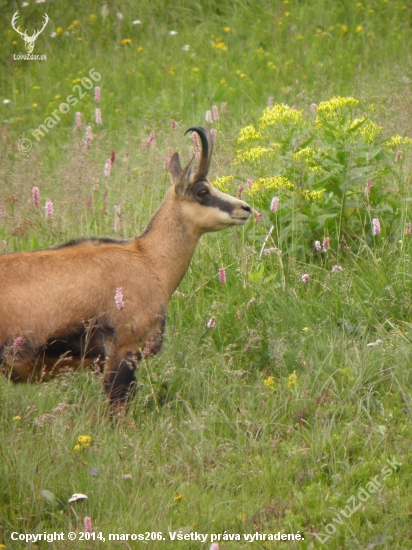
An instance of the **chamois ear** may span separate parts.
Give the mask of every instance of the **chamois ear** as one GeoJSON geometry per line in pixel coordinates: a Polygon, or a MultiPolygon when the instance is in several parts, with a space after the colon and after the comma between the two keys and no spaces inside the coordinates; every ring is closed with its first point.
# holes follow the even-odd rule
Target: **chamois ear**
{"type": "Polygon", "coordinates": [[[179,179],[175,186],[176,193],[182,197],[186,192],[190,183],[191,178],[193,171],[193,163],[195,158],[195,154],[184,170],[181,174],[179,179]]]}
{"type": "Polygon", "coordinates": [[[176,184],[179,180],[183,171],[180,161],[179,155],[176,151],[171,158],[169,168],[171,177],[173,184],[176,184]]]}

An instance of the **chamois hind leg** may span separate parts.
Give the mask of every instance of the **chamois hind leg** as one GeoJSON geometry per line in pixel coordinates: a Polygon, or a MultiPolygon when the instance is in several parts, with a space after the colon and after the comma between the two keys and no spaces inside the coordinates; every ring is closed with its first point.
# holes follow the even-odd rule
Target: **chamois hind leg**
{"type": "Polygon", "coordinates": [[[115,354],[107,359],[103,380],[105,390],[109,398],[110,404],[112,409],[121,412],[126,406],[130,396],[134,389],[136,384],[135,370],[138,362],[142,357],[139,350],[130,350],[130,346],[117,350],[115,354]]]}

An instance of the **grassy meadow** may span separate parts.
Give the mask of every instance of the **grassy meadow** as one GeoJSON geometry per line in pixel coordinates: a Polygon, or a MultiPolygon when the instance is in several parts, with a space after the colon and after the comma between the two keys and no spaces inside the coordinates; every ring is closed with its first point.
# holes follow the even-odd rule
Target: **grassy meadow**
{"type": "Polygon", "coordinates": [[[186,275],[169,304],[165,342],[160,353],[141,362],[137,372],[139,387],[126,416],[113,425],[98,373],[85,371],[68,374],[43,385],[13,385],[0,376],[0,548],[93,548],[210,549],[212,533],[221,550],[251,548],[412,549],[412,423],[412,350],[412,237],[411,186],[412,164],[411,80],[412,6],[401,0],[323,1],[186,0],[55,1],[20,3],[0,0],[2,23],[0,30],[0,149],[0,253],[45,248],[82,236],[132,237],[142,232],[171,184],[167,169],[171,153],[178,151],[186,164],[196,149],[192,137],[182,135],[189,126],[202,124],[217,131],[209,180],[234,195],[241,194],[255,211],[247,226],[203,236],[186,275]],[[31,34],[47,12],[50,21],[35,43],[33,55],[47,55],[47,60],[21,60],[25,43],[9,23],[18,9],[20,28],[31,34]],[[109,533],[161,533],[161,540],[127,541],[109,541],[109,533]],[[12,540],[12,534],[65,533],[65,539],[53,542],[12,540]],[[299,533],[303,540],[245,540],[244,534],[299,533]],[[84,533],[84,518],[90,517],[95,540],[68,541],[68,532],[84,533]],[[168,533],[208,533],[207,541],[174,539],[168,533]],[[68,503],[74,492],[88,495],[87,500],[68,503]],[[46,217],[46,199],[52,200],[54,213],[46,217]],[[33,187],[39,188],[39,204],[33,204],[33,187]],[[226,283],[220,282],[219,270],[225,268],[226,283]],[[100,102],[95,101],[95,86],[100,87],[100,102]],[[106,175],[107,159],[116,158],[106,175]]]}

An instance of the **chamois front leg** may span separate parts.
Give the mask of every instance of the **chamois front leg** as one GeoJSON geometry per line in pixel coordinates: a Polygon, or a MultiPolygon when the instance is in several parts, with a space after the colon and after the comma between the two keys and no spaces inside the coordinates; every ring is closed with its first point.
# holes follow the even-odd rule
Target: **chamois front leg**
{"type": "Polygon", "coordinates": [[[116,351],[115,355],[107,360],[103,381],[104,387],[109,399],[110,405],[113,411],[117,410],[120,412],[124,409],[135,387],[136,383],[135,371],[137,366],[138,361],[142,358],[140,351],[136,350],[131,351],[130,348],[124,348],[116,351]]]}

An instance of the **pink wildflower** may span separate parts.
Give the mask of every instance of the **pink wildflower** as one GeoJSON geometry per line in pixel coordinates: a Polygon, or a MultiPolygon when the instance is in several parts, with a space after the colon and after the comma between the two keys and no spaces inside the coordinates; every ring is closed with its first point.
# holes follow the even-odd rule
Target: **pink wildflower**
{"type": "Polygon", "coordinates": [[[263,216],[263,212],[257,212],[256,210],[252,209],[252,210],[256,217],[255,222],[256,224],[260,222],[260,221],[263,216]]]}
{"type": "Polygon", "coordinates": [[[322,250],[325,252],[327,252],[329,250],[330,246],[330,239],[329,237],[325,237],[323,240],[322,246],[322,250]]]}
{"type": "Polygon", "coordinates": [[[109,177],[111,172],[111,160],[112,159],[108,158],[105,163],[104,175],[107,177],[109,177]]]}
{"type": "Polygon", "coordinates": [[[272,198],[270,209],[272,213],[274,213],[278,210],[280,201],[279,197],[276,196],[272,198]]]}
{"type": "Polygon", "coordinates": [[[227,113],[227,102],[222,102],[221,105],[221,113],[223,114],[227,113]]]}
{"type": "Polygon", "coordinates": [[[81,118],[81,112],[76,112],[75,117],[76,127],[80,127],[82,123],[81,118]]]}
{"type": "Polygon", "coordinates": [[[142,139],[141,142],[141,147],[143,151],[145,150],[147,145],[147,141],[144,139],[142,139]]]}
{"type": "Polygon", "coordinates": [[[338,265],[334,265],[331,270],[333,272],[331,273],[343,272],[343,268],[342,267],[338,265]]]}
{"type": "Polygon", "coordinates": [[[219,271],[219,277],[220,283],[225,284],[226,284],[226,273],[225,268],[220,268],[219,271]]]}
{"type": "Polygon", "coordinates": [[[192,134],[195,147],[196,155],[197,159],[200,160],[200,150],[199,141],[197,133],[193,132],[193,134],[192,134]]]}
{"type": "Polygon", "coordinates": [[[49,197],[46,201],[45,208],[46,215],[46,219],[53,217],[54,213],[54,208],[53,203],[49,197]]]}
{"type": "Polygon", "coordinates": [[[405,234],[406,236],[410,236],[412,233],[412,225],[409,221],[406,225],[405,234]]]}
{"type": "Polygon", "coordinates": [[[100,108],[96,108],[95,111],[95,120],[96,124],[102,124],[101,110],[100,108]]]}
{"type": "Polygon", "coordinates": [[[216,319],[215,317],[211,317],[207,324],[207,328],[209,328],[210,329],[215,327],[216,323],[216,319]]]}
{"type": "Polygon", "coordinates": [[[89,517],[85,517],[84,522],[84,532],[87,533],[91,533],[92,531],[91,518],[89,517]]]}
{"type": "Polygon", "coordinates": [[[316,240],[314,243],[315,250],[318,252],[321,252],[322,249],[320,241],[316,240]]]}
{"type": "Polygon", "coordinates": [[[93,137],[93,133],[92,129],[90,125],[88,125],[86,131],[86,140],[85,142],[86,148],[90,148],[92,143],[93,137]]]}
{"type": "Polygon", "coordinates": [[[212,543],[210,547],[210,550],[219,550],[219,546],[218,543],[212,543]]]}
{"type": "Polygon", "coordinates": [[[217,130],[213,128],[211,131],[211,135],[212,135],[213,142],[216,141],[217,131],[217,130]]]}
{"type": "Polygon", "coordinates": [[[213,113],[213,117],[214,121],[219,121],[219,117],[218,108],[215,104],[212,108],[213,113]]]}
{"type": "Polygon", "coordinates": [[[372,230],[373,236],[375,236],[379,235],[381,231],[379,219],[377,218],[373,218],[372,223],[372,230]]]}
{"type": "Polygon", "coordinates": [[[34,206],[38,207],[40,198],[39,188],[37,187],[33,187],[32,190],[32,198],[34,206]]]}
{"type": "Polygon", "coordinates": [[[242,194],[244,189],[244,187],[241,183],[241,185],[239,185],[237,192],[237,198],[240,199],[241,199],[242,194]]]}
{"type": "Polygon", "coordinates": [[[268,107],[273,107],[274,101],[274,99],[271,95],[268,99],[268,107]]]}
{"type": "Polygon", "coordinates": [[[247,186],[249,190],[250,190],[253,184],[253,183],[252,179],[248,178],[250,179],[247,179],[247,186]]]}
{"type": "Polygon", "coordinates": [[[7,251],[7,243],[3,238],[2,243],[2,251],[5,252],[7,251]]]}
{"type": "Polygon", "coordinates": [[[367,181],[366,186],[364,192],[366,197],[368,198],[370,194],[372,185],[372,180],[369,178],[367,181]]]}
{"type": "Polygon", "coordinates": [[[173,119],[171,121],[171,128],[172,130],[176,130],[177,126],[177,122],[173,119]]]}
{"type": "Polygon", "coordinates": [[[398,151],[396,156],[395,161],[398,162],[402,159],[403,156],[403,152],[402,151],[398,151]]]}
{"type": "Polygon", "coordinates": [[[263,252],[265,255],[274,254],[272,253],[281,254],[281,250],[275,247],[271,247],[271,248],[264,249],[263,252]]]}
{"type": "Polygon", "coordinates": [[[212,117],[211,111],[209,110],[206,111],[205,119],[207,123],[211,124],[213,122],[212,117]]]}
{"type": "Polygon", "coordinates": [[[97,104],[100,102],[100,87],[95,87],[94,92],[94,99],[97,104]]]}
{"type": "Polygon", "coordinates": [[[301,281],[305,283],[309,281],[310,277],[310,275],[308,274],[303,274],[301,277],[301,281]]]}
{"type": "Polygon", "coordinates": [[[123,287],[117,287],[116,290],[115,298],[114,298],[116,305],[117,309],[120,310],[124,308],[125,306],[123,299],[122,288],[123,287]]]}
{"type": "Polygon", "coordinates": [[[14,348],[18,348],[22,343],[24,339],[22,336],[17,337],[14,341],[13,346],[14,348]]]}
{"type": "Polygon", "coordinates": [[[318,108],[317,104],[313,103],[312,103],[310,107],[311,107],[312,110],[316,113],[317,113],[318,108]]]}
{"type": "Polygon", "coordinates": [[[155,140],[155,133],[156,132],[152,131],[149,136],[148,140],[147,141],[147,145],[150,147],[155,140]]]}

